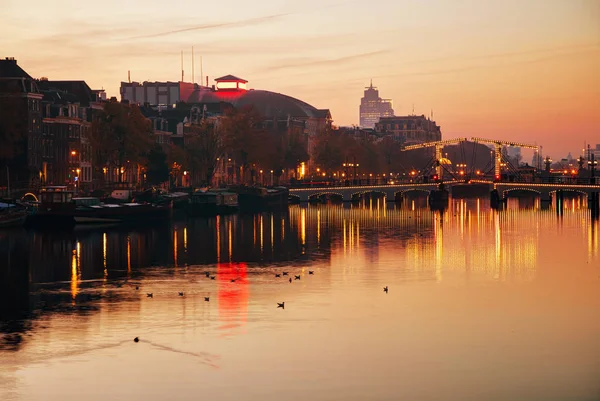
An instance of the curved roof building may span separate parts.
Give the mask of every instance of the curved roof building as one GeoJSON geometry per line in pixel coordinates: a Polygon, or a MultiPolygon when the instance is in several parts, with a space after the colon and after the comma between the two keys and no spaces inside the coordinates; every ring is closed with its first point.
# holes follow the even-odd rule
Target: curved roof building
{"type": "Polygon", "coordinates": [[[235,107],[241,107],[251,105],[255,107],[264,117],[269,118],[279,117],[282,118],[292,117],[299,118],[326,118],[330,110],[321,110],[314,107],[309,104],[297,99],[283,94],[262,90],[246,89],[247,81],[232,75],[229,75],[215,79],[216,83],[214,88],[200,87],[193,91],[187,100],[188,103],[203,104],[211,104],[224,102],[232,104],[235,107]]]}

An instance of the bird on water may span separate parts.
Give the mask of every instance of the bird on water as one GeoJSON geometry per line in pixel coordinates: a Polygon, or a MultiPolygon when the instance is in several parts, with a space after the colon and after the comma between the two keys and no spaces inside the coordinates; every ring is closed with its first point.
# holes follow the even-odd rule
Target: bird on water
{"type": "Polygon", "coordinates": [[[299,275],[295,275],[295,280],[300,280],[301,278],[301,276],[299,275]]]}
{"type": "Polygon", "coordinates": [[[283,274],[283,276],[287,276],[288,274],[289,273],[284,271],[283,274]]]}
{"type": "Polygon", "coordinates": [[[283,308],[284,310],[285,306],[285,302],[281,302],[283,303],[277,303],[277,307],[279,308],[283,308]]]}
{"type": "Polygon", "coordinates": [[[210,301],[210,297],[204,297],[205,302],[209,302],[210,301]]]}
{"type": "Polygon", "coordinates": [[[203,273],[206,275],[204,276],[209,277],[210,275],[211,274],[207,271],[203,273]]]}
{"type": "Polygon", "coordinates": [[[281,274],[275,274],[275,276],[276,278],[281,277],[281,274]]]}
{"type": "Polygon", "coordinates": [[[136,343],[139,342],[139,337],[135,337],[134,339],[134,343],[135,341],[136,343]]]}
{"type": "Polygon", "coordinates": [[[309,275],[314,275],[314,271],[309,271],[309,273],[308,271],[309,275]]]}
{"type": "Polygon", "coordinates": [[[184,296],[184,292],[180,292],[178,293],[180,297],[183,297],[184,296]]]}
{"type": "Polygon", "coordinates": [[[385,286],[383,289],[384,292],[387,293],[388,293],[388,286],[385,286]]]}
{"type": "Polygon", "coordinates": [[[292,283],[292,278],[289,278],[289,283],[292,283]]]}
{"type": "Polygon", "coordinates": [[[210,278],[211,280],[215,280],[215,276],[211,276],[210,278]]]}
{"type": "Polygon", "coordinates": [[[147,293],[147,297],[152,298],[153,298],[153,293],[147,293]]]}
{"type": "Polygon", "coordinates": [[[139,286],[136,286],[135,289],[138,290],[139,290],[139,286]]]}

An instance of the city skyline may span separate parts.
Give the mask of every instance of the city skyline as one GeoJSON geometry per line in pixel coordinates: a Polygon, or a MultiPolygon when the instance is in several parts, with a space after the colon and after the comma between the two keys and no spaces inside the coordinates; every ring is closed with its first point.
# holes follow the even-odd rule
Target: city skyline
{"type": "Polygon", "coordinates": [[[444,138],[479,136],[536,143],[544,146],[544,153],[559,156],[580,154],[585,142],[595,144],[600,136],[600,117],[597,112],[600,96],[600,44],[598,40],[600,4],[591,0],[488,4],[469,1],[449,4],[441,1],[426,5],[377,1],[366,4],[354,1],[320,3],[308,0],[302,10],[273,2],[249,5],[240,1],[213,8],[183,1],[166,8],[164,2],[148,1],[143,9],[131,4],[108,0],[99,5],[63,1],[60,7],[40,5],[33,16],[22,3],[10,0],[3,5],[5,19],[0,27],[2,57],[15,57],[24,68],[37,78],[48,76],[51,80],[84,79],[94,88],[105,87],[109,96],[119,96],[120,81],[127,81],[127,70],[135,81],[178,81],[181,77],[181,49],[184,53],[185,81],[191,81],[191,46],[195,48],[195,81],[200,82],[200,55],[203,59],[203,73],[211,79],[229,73],[247,78],[252,87],[290,94],[317,107],[331,109],[336,125],[358,124],[356,104],[370,78],[394,100],[396,115],[410,114],[414,103],[416,114],[427,114],[433,109],[437,120],[444,128],[444,138]],[[397,15],[412,15],[396,28],[397,15]]]}

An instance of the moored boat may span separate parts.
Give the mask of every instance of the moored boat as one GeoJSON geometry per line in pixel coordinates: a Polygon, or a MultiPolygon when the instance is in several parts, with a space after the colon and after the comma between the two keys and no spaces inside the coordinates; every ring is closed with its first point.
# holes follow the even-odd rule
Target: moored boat
{"type": "Polygon", "coordinates": [[[215,216],[219,214],[226,214],[235,213],[238,209],[238,196],[236,193],[232,192],[216,190],[217,191],[195,191],[189,196],[188,203],[185,208],[187,215],[192,217],[201,216],[215,216]]]}
{"type": "Polygon", "coordinates": [[[17,206],[18,205],[0,202],[0,228],[6,228],[22,226],[25,222],[27,218],[28,214],[26,210],[17,206]]]}
{"type": "Polygon", "coordinates": [[[289,201],[289,192],[288,188],[280,187],[267,188],[263,187],[240,186],[238,187],[233,187],[230,189],[238,194],[238,198],[240,210],[251,212],[269,210],[275,210],[287,208],[289,201]]]}
{"type": "Polygon", "coordinates": [[[35,226],[54,226],[59,227],[72,226],[78,224],[103,224],[133,222],[143,223],[153,221],[167,219],[171,213],[171,204],[157,205],[150,203],[139,203],[129,202],[117,204],[104,204],[98,198],[90,197],[73,197],[73,192],[62,186],[43,188],[40,194],[40,203],[35,212],[28,219],[28,224],[35,226]]]}

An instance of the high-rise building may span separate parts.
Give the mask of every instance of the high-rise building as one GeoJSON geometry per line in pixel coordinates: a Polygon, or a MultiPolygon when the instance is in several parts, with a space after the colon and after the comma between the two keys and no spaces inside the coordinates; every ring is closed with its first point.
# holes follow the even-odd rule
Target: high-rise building
{"type": "Polygon", "coordinates": [[[389,99],[383,99],[379,97],[379,92],[377,88],[373,87],[372,80],[370,86],[365,89],[363,98],[361,98],[360,111],[360,128],[374,128],[376,123],[378,123],[381,117],[390,117],[394,116],[394,111],[392,107],[392,101],[389,99]]]}

